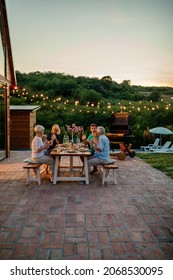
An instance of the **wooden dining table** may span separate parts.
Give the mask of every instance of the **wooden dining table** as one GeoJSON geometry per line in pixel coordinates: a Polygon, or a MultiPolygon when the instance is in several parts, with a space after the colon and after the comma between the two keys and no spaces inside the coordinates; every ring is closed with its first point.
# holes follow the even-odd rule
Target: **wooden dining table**
{"type": "Polygon", "coordinates": [[[91,153],[89,149],[74,149],[76,150],[70,149],[65,149],[61,150],[57,149],[55,149],[51,151],[50,155],[54,157],[55,159],[55,163],[53,180],[53,184],[55,184],[59,181],[82,181],[86,183],[84,184],[89,184],[89,176],[87,159],[91,156],[91,153]],[[58,162],[60,162],[60,158],[62,157],[69,157],[70,165],[69,176],[60,176],[60,174],[58,172],[61,167],[61,166],[62,165],[58,166],[58,162]],[[74,165],[73,161],[74,157],[82,157],[84,166],[83,167],[83,174],[80,175],[82,176],[74,176],[74,165]]]}

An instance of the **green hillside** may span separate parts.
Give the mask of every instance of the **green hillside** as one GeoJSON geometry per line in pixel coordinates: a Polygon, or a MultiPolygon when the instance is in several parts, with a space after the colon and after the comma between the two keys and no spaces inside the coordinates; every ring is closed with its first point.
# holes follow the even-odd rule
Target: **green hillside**
{"type": "Polygon", "coordinates": [[[130,116],[130,125],[135,138],[133,144],[135,147],[152,142],[155,136],[148,133],[148,129],[157,126],[165,126],[173,131],[173,88],[167,87],[144,87],[131,85],[130,80],[125,80],[121,83],[112,80],[110,76],[105,76],[100,79],[95,77],[91,78],[87,77],[75,77],[70,75],[66,75],[62,73],[44,72],[21,73],[17,70],[16,75],[19,88],[11,90],[11,104],[15,105],[25,104],[40,105],[41,109],[37,113],[37,123],[43,124],[48,132],[53,123],[57,123],[61,126],[62,133],[64,133],[66,124],[76,123],[78,125],[83,125],[86,131],[90,123],[95,123],[98,125],[103,125],[109,132],[109,120],[112,113],[124,111],[129,112],[130,116]]]}

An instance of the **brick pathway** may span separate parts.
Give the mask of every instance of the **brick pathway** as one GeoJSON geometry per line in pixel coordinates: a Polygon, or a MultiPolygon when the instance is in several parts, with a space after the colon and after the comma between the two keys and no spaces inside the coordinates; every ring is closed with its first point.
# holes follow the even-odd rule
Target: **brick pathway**
{"type": "Polygon", "coordinates": [[[30,155],[30,151],[11,152],[11,158],[0,162],[0,259],[18,260],[23,259],[41,260],[48,259],[94,259],[98,260],[105,259],[125,259],[173,259],[173,181],[160,172],[154,169],[136,157],[132,158],[127,157],[125,161],[118,161],[119,168],[117,172],[117,186],[107,182],[103,187],[101,183],[101,178],[100,174],[92,175],[91,185],[81,185],[76,182],[52,184],[47,175],[42,174],[42,183],[40,187],[33,181],[26,189],[25,180],[25,173],[22,160],[30,155]]]}

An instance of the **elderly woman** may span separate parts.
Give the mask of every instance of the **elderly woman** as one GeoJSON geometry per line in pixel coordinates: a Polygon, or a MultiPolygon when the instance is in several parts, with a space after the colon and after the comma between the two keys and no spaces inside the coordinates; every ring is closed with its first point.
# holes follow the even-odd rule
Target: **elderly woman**
{"type": "Polygon", "coordinates": [[[47,150],[48,151],[48,155],[50,155],[50,153],[54,147],[58,144],[62,144],[63,141],[62,136],[60,133],[60,130],[59,125],[55,124],[52,126],[51,133],[50,131],[47,135],[47,140],[48,140],[50,144],[47,150]]]}
{"type": "Polygon", "coordinates": [[[44,131],[44,127],[41,125],[36,125],[34,129],[34,130],[36,134],[33,140],[32,141],[32,160],[39,163],[50,165],[51,177],[50,176],[51,181],[53,180],[54,166],[54,159],[48,156],[45,156],[43,151],[49,147],[49,142],[47,141],[43,144],[42,138],[44,131]]]}
{"type": "MultiPolygon", "coordinates": [[[[116,160],[111,159],[110,156],[110,144],[109,140],[105,135],[105,128],[101,126],[98,126],[96,130],[96,134],[97,136],[90,140],[90,145],[93,147],[94,151],[95,151],[93,156],[91,156],[88,160],[88,167],[89,173],[91,170],[91,166],[95,167],[102,164],[111,163],[115,162],[116,160]],[[98,140],[97,138],[98,136],[98,140]]],[[[91,174],[93,173],[92,171],[91,174]]]]}

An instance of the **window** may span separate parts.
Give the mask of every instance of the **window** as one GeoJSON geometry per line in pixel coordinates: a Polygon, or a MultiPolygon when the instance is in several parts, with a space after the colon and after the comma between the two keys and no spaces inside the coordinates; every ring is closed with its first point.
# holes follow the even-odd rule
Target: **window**
{"type": "Polygon", "coordinates": [[[0,160],[6,157],[6,127],[5,122],[6,124],[5,115],[6,117],[5,106],[5,99],[6,93],[5,84],[0,83],[0,160]]]}
{"type": "MultiPolygon", "coordinates": [[[[5,74],[5,62],[4,58],[5,58],[4,52],[4,48],[2,40],[2,34],[0,34],[0,73],[3,77],[5,74]]],[[[1,16],[0,18],[0,29],[2,33],[2,29],[1,16]]]]}

